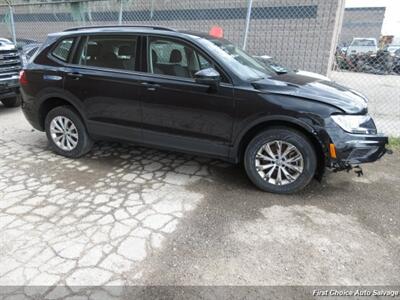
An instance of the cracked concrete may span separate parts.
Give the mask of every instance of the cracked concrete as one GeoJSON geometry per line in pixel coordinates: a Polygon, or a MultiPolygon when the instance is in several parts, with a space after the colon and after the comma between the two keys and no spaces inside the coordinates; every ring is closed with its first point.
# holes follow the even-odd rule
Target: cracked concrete
{"type": "MultiPolygon", "coordinates": [[[[47,144],[42,133],[32,132],[23,120],[21,129],[9,130],[12,125],[1,129],[0,144],[0,227],[1,233],[0,286],[40,285],[91,286],[122,284],[126,279],[128,271],[132,272],[146,256],[160,248],[165,238],[175,230],[181,218],[194,209],[202,198],[202,194],[189,191],[184,187],[201,179],[210,180],[210,167],[227,165],[218,161],[172,153],[116,144],[100,143],[85,158],[74,160],[55,155],[47,149],[47,144]]],[[[9,110],[2,118],[16,115],[21,118],[20,112],[9,110]]]]}
{"type": "Polygon", "coordinates": [[[297,195],[281,196],[260,192],[251,185],[240,168],[216,160],[114,143],[100,143],[85,157],[75,160],[64,158],[49,151],[44,134],[31,130],[19,109],[5,109],[0,106],[0,283],[9,299],[29,297],[38,292],[46,299],[81,299],[110,299],[120,296],[121,290],[97,288],[88,292],[87,286],[162,285],[260,285],[291,284],[303,285],[326,284],[399,284],[400,239],[399,218],[400,157],[398,152],[376,164],[366,167],[366,177],[358,178],[351,174],[331,174],[321,183],[313,182],[311,186],[297,195]],[[37,286],[36,290],[28,290],[28,286],[37,286]]]}
{"type": "Polygon", "coordinates": [[[184,214],[194,209],[202,194],[187,191],[183,186],[207,176],[207,171],[200,176],[201,163],[195,160],[188,160],[178,154],[157,152],[142,148],[97,146],[92,154],[81,160],[70,160],[53,154],[46,149],[34,152],[31,145],[15,145],[0,139],[0,152],[4,155],[0,162],[0,199],[2,240],[8,242],[2,256],[1,285],[38,284],[38,275],[43,273],[43,285],[48,279],[54,284],[81,285],[102,285],[117,280],[124,280],[124,272],[120,269],[128,269],[145,258],[147,254],[160,246],[165,236],[174,231],[180,219],[184,214]],[[106,156],[114,162],[101,171],[98,164],[92,164],[101,156],[106,156]],[[24,281],[16,280],[22,273],[24,281]],[[55,268],[56,275],[51,275],[55,268]],[[185,172],[179,172],[180,167],[185,172]]]}

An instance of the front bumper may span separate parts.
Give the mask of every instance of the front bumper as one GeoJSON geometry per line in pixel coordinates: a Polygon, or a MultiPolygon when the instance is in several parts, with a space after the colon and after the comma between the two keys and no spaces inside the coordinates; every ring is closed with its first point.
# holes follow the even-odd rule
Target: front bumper
{"type": "Polygon", "coordinates": [[[0,78],[0,100],[3,99],[14,97],[20,94],[19,89],[19,87],[18,76],[16,75],[11,77],[5,78],[0,78]]]}
{"type": "Polygon", "coordinates": [[[331,167],[342,168],[353,165],[358,165],[360,164],[374,162],[381,158],[387,151],[386,146],[388,143],[388,137],[382,134],[368,135],[347,133],[337,126],[329,128],[328,132],[332,142],[334,144],[336,151],[336,157],[331,157],[331,167]]]}
{"type": "Polygon", "coordinates": [[[357,165],[359,164],[373,162],[381,158],[387,151],[386,146],[388,143],[388,137],[383,135],[363,136],[354,136],[352,135],[349,140],[335,144],[336,150],[337,155],[336,162],[348,165],[357,165]]]}

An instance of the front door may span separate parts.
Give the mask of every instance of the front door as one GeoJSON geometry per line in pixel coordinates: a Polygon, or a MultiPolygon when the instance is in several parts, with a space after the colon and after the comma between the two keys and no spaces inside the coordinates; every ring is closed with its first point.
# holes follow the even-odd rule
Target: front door
{"type": "Polygon", "coordinates": [[[193,46],[181,40],[162,37],[149,37],[147,44],[147,72],[141,77],[141,94],[143,114],[143,138],[145,142],[162,146],[214,155],[227,156],[231,138],[234,114],[233,87],[227,78],[223,76],[222,82],[217,90],[210,89],[207,85],[195,83],[194,74],[201,69],[214,66],[211,60],[193,46]]]}

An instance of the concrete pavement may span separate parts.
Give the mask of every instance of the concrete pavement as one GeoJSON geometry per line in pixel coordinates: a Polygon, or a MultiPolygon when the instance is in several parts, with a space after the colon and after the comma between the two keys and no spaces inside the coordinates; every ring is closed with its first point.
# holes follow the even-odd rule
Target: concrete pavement
{"type": "Polygon", "coordinates": [[[284,196],[262,193],[249,182],[241,168],[216,160],[126,145],[102,142],[96,145],[92,152],[80,159],[74,160],[56,155],[48,149],[45,135],[30,128],[19,109],[6,109],[0,105],[0,285],[9,297],[26,296],[33,292],[25,286],[42,286],[43,295],[50,299],[65,299],[74,295],[83,299],[97,299],[81,291],[88,286],[166,285],[335,285],[400,284],[400,228],[399,224],[400,162],[399,152],[365,168],[365,176],[359,178],[351,173],[328,174],[321,183],[314,182],[304,191],[296,195],[284,196]]]}

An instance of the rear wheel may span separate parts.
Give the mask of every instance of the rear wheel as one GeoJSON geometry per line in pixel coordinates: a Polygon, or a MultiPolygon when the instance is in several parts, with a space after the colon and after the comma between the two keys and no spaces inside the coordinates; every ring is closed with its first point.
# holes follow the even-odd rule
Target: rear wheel
{"type": "Polygon", "coordinates": [[[244,157],[244,165],[247,173],[251,181],[259,188],[268,192],[286,194],[297,192],[307,186],[312,179],[315,173],[317,165],[317,160],[314,148],[306,136],[299,132],[289,128],[280,127],[269,129],[257,135],[251,140],[246,149],[244,157]]]}
{"type": "Polygon", "coordinates": [[[70,106],[62,106],[52,109],[47,115],[45,121],[45,128],[48,140],[51,147],[55,152],[66,157],[77,158],[89,152],[92,147],[93,143],[88,134],[85,125],[76,111],[70,106]]]}
{"type": "Polygon", "coordinates": [[[17,96],[15,97],[3,99],[1,101],[5,107],[9,108],[16,107],[20,106],[21,104],[21,100],[20,96],[17,96]]]}

